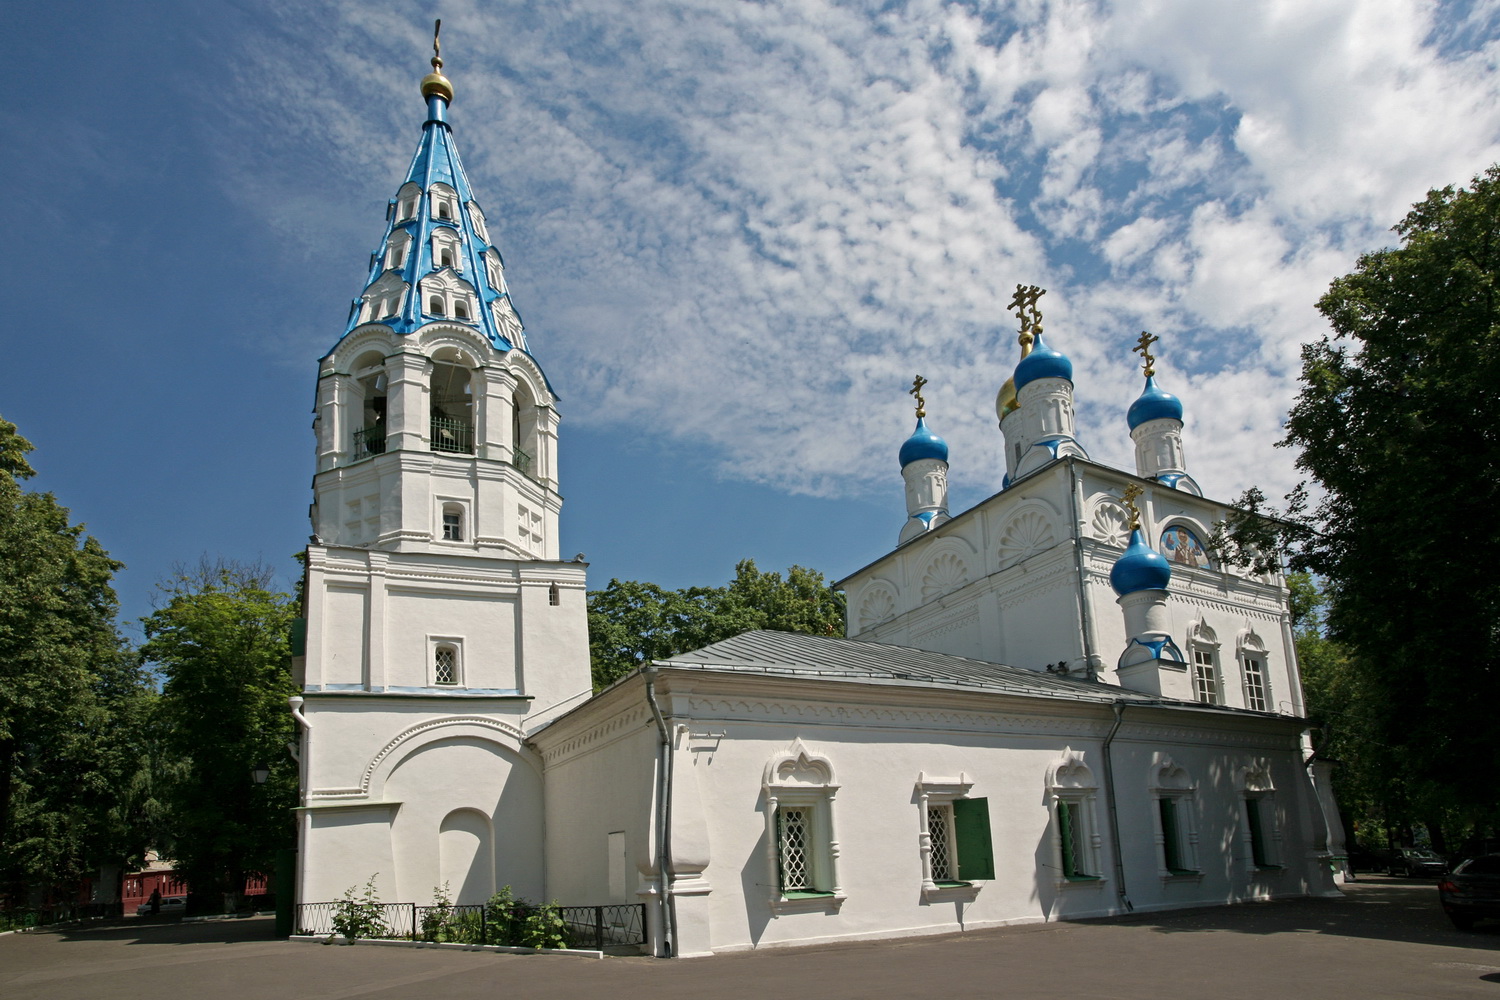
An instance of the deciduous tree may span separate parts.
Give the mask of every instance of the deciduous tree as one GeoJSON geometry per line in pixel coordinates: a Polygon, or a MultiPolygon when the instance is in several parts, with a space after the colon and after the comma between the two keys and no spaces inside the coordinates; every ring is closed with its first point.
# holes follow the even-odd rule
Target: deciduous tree
{"type": "Polygon", "coordinates": [[[589,626],[594,685],[599,690],[645,663],[695,649],[749,630],[764,629],[834,635],[843,633],[845,604],[843,595],[826,584],[821,573],[799,566],[790,567],[785,578],[776,571],[759,571],[752,559],[737,563],[735,579],[723,587],[695,587],[672,591],[646,582],[612,580],[606,589],[589,593],[589,626]]]}

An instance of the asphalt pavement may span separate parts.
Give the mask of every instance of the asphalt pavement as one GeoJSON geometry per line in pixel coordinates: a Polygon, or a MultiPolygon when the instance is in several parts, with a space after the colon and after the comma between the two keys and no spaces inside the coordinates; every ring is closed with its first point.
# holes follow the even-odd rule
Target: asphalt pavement
{"type": "Polygon", "coordinates": [[[7,1000],[141,1000],[158,997],[239,1000],[496,1000],[615,1000],[621,998],[728,1000],[775,997],[868,998],[990,997],[1149,1000],[1180,997],[1267,998],[1489,997],[1500,1000],[1500,921],[1483,924],[1473,933],[1458,932],[1442,917],[1433,882],[1362,876],[1341,899],[1296,900],[1151,914],[1084,922],[1031,925],[930,938],[763,951],[675,961],[636,957],[589,958],[297,943],[273,939],[269,917],[197,923],[132,918],[116,923],[0,936],[0,998],[7,1000]]]}

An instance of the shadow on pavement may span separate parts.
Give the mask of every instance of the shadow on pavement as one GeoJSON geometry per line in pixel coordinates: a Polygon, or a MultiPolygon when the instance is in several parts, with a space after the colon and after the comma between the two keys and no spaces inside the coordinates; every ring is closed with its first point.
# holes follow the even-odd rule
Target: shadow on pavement
{"type": "Polygon", "coordinates": [[[1313,933],[1491,950],[1500,948],[1500,921],[1483,923],[1470,933],[1456,930],[1439,907],[1436,881],[1363,876],[1359,882],[1343,885],[1343,899],[1293,899],[1186,910],[1162,911],[1085,922],[1144,925],[1164,934],[1222,931],[1261,935],[1293,933],[1313,933]]]}
{"type": "Polygon", "coordinates": [[[213,943],[233,943],[274,940],[274,915],[267,914],[241,918],[199,921],[184,921],[179,917],[155,918],[145,917],[100,923],[68,926],[31,932],[38,936],[49,936],[66,942],[79,941],[95,942],[110,941],[134,945],[175,945],[213,943]]]}

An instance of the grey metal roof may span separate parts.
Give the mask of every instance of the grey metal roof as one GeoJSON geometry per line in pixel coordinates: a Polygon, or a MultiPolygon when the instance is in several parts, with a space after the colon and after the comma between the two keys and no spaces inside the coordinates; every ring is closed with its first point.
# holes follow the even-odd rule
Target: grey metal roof
{"type": "MultiPolygon", "coordinates": [[[[657,663],[662,666],[835,679],[904,682],[927,686],[977,688],[1033,697],[1107,703],[1119,700],[1159,703],[1163,701],[1145,693],[1076,678],[907,647],[804,634],[757,629],[657,663]]],[[[1214,707],[1192,703],[1191,708],[1206,709],[1214,707]]]]}

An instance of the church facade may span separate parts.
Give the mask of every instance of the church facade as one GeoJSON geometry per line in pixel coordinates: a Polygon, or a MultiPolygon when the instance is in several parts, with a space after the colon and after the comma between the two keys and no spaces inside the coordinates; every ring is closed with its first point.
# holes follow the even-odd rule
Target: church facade
{"type": "Polygon", "coordinates": [[[302,727],[298,902],[330,901],[373,877],[382,900],[424,903],[445,883],[458,903],[481,902],[505,884],[522,896],[579,905],[644,901],[651,954],[686,956],[779,945],[912,935],[1152,909],[1336,892],[1329,859],[1341,854],[1341,828],[1325,783],[1310,773],[1284,581],[1218,565],[1203,543],[1227,508],[1206,498],[1185,467],[1181,402],[1157,386],[1145,337],[1146,385],[1123,419],[1138,447],[1134,473],[1091,462],[1074,424],[1072,366],[1043,336],[1038,289],[1017,288],[1022,358],[996,398],[1008,470],[1000,492],[967,512],[947,510],[948,446],[927,426],[918,384],[917,428],[898,451],[908,509],[891,552],[840,582],[848,597],[847,639],[755,631],[645,667],[595,695],[590,689],[584,564],[559,559],[557,401],[532,352],[446,120],[454,90],[435,58],[421,140],[342,338],[320,363],[315,418],[317,461],[306,583],[307,641],[292,709],[302,727]]]}

